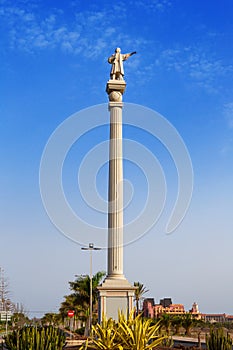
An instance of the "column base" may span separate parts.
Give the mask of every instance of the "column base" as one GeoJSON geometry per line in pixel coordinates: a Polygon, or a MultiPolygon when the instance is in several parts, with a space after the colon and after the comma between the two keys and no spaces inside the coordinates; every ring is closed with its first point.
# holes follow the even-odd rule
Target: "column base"
{"type": "Polygon", "coordinates": [[[133,301],[136,287],[131,286],[131,285],[123,275],[119,276],[108,276],[104,281],[98,288],[99,294],[99,306],[98,315],[99,323],[102,321],[103,317],[111,318],[117,321],[119,312],[123,312],[127,316],[133,309],[133,301]]]}

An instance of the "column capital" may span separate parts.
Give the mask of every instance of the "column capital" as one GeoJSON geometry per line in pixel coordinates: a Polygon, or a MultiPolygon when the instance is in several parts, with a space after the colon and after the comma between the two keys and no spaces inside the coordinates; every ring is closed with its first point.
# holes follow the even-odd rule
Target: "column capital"
{"type": "Polygon", "coordinates": [[[109,96],[113,91],[120,92],[122,94],[124,93],[126,86],[126,82],[123,80],[110,80],[107,82],[106,91],[109,96]]]}

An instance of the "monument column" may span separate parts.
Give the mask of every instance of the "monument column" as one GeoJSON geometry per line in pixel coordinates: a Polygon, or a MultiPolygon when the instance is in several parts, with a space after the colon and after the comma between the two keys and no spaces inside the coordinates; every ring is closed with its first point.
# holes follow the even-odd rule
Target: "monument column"
{"type": "Polygon", "coordinates": [[[114,100],[109,102],[110,118],[110,138],[109,161],[109,181],[108,204],[108,276],[115,277],[123,277],[123,175],[122,152],[122,110],[123,102],[116,102],[117,99],[121,101],[122,97],[120,92],[110,92],[109,99],[114,100]]]}
{"type": "Polygon", "coordinates": [[[112,318],[118,321],[118,312],[121,311],[127,315],[133,308],[133,301],[135,289],[127,280],[123,273],[123,170],[122,147],[122,109],[123,107],[122,96],[125,90],[126,84],[123,79],[110,79],[107,83],[106,91],[107,91],[109,98],[110,124],[110,136],[109,159],[109,180],[108,203],[108,267],[107,276],[102,284],[98,287],[99,295],[99,321],[100,323],[104,314],[108,318],[112,318]]]}

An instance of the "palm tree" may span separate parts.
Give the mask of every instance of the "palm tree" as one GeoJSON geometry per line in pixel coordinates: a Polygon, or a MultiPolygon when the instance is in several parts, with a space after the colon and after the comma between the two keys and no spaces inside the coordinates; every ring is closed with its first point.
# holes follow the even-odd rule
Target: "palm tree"
{"type": "Polygon", "coordinates": [[[59,325],[61,321],[61,315],[56,313],[44,313],[46,314],[42,317],[41,321],[42,325],[46,325],[59,326],[59,325]]]}
{"type": "Polygon", "coordinates": [[[11,318],[12,327],[13,329],[17,329],[21,328],[27,324],[28,326],[30,323],[30,319],[26,316],[24,312],[15,312],[11,318]]]}
{"type": "Polygon", "coordinates": [[[167,313],[163,313],[160,317],[161,327],[164,327],[166,332],[166,335],[169,336],[170,332],[171,323],[172,323],[171,315],[167,313]]]}
{"type": "Polygon", "coordinates": [[[72,293],[72,294],[65,296],[65,301],[62,302],[60,306],[59,311],[64,325],[66,319],[67,321],[67,315],[69,310],[74,310],[74,321],[78,320],[76,319],[81,319],[83,318],[83,314],[85,314],[85,311],[81,305],[81,304],[78,297],[75,293],[72,293]]]}
{"type": "MultiPolygon", "coordinates": [[[[64,320],[67,316],[67,312],[71,309],[75,311],[75,317],[77,320],[77,316],[82,322],[83,320],[86,324],[86,328],[89,326],[87,321],[89,317],[90,313],[90,279],[89,275],[79,275],[74,282],[69,282],[70,288],[73,293],[69,295],[65,296],[65,301],[61,305],[60,310],[59,310],[62,315],[64,320]]],[[[105,274],[105,272],[101,271],[92,276],[92,299],[93,309],[97,311],[98,292],[97,288],[105,274]]]]}
{"type": "Polygon", "coordinates": [[[173,317],[172,316],[171,323],[172,321],[172,325],[175,329],[175,334],[179,335],[181,326],[182,326],[182,316],[178,315],[177,315],[173,317]]]}
{"type": "MultiPolygon", "coordinates": [[[[90,298],[90,276],[88,275],[79,275],[74,282],[69,282],[70,286],[70,289],[74,292],[74,296],[76,296],[77,300],[77,302],[86,308],[89,308],[90,298]]],[[[95,275],[92,276],[92,298],[93,298],[92,302],[94,309],[96,305],[98,298],[98,292],[97,288],[103,278],[106,274],[106,273],[102,271],[98,271],[95,275]]]]}
{"type": "Polygon", "coordinates": [[[193,317],[191,313],[185,313],[187,314],[183,315],[182,320],[182,325],[185,330],[185,335],[190,336],[191,332],[191,328],[195,325],[196,321],[193,317]]]}
{"type": "Polygon", "coordinates": [[[136,287],[135,292],[136,309],[136,315],[140,314],[139,313],[139,301],[144,297],[142,296],[150,290],[147,290],[145,286],[139,282],[134,282],[134,286],[136,287]]]}

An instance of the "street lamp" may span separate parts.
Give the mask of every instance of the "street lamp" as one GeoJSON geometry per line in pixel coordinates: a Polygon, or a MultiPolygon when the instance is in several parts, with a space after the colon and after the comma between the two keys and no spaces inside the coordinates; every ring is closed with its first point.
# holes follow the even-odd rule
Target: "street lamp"
{"type": "Polygon", "coordinates": [[[90,308],[89,325],[89,331],[91,334],[92,322],[92,296],[93,292],[92,287],[92,251],[95,250],[101,250],[101,248],[94,247],[94,244],[90,242],[88,247],[83,247],[80,249],[85,250],[89,250],[90,252],[90,308]]]}

